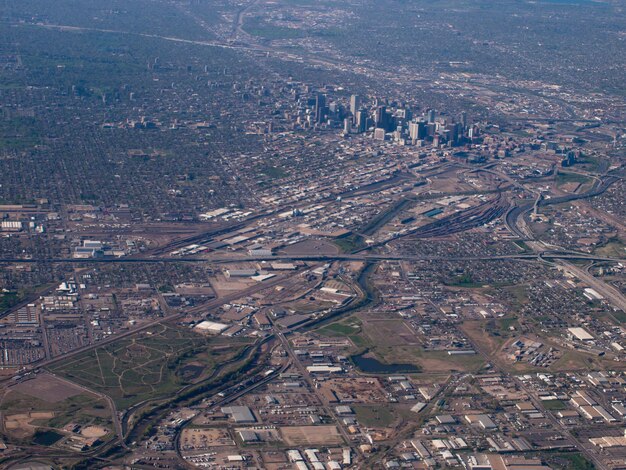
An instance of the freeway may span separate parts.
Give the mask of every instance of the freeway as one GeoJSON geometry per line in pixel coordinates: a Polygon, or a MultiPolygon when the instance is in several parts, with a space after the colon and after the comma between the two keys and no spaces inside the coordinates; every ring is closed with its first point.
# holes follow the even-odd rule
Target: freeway
{"type": "Polygon", "coordinates": [[[593,188],[586,192],[581,194],[572,194],[564,196],[548,198],[544,198],[538,201],[537,206],[542,207],[550,205],[560,204],[576,200],[585,199],[597,196],[605,192],[611,185],[620,180],[619,176],[609,176],[600,180],[599,184],[594,184],[593,188]]]}
{"type": "MultiPolygon", "coordinates": [[[[561,259],[557,259],[556,263],[603,296],[616,308],[626,312],[626,298],[618,290],[601,280],[595,277],[585,270],[566,262],[561,259]]],[[[617,320],[615,324],[619,324],[617,320]]]]}
{"type": "MultiPolygon", "coordinates": [[[[140,326],[98,342],[87,345],[73,350],[45,361],[31,364],[23,369],[25,371],[47,367],[51,365],[77,355],[103,346],[148,329],[159,324],[181,319],[194,311],[188,310],[183,313],[176,314],[160,318],[147,322],[140,326]]],[[[242,290],[211,300],[195,308],[197,310],[207,311],[239,298],[255,294],[260,291],[276,285],[285,280],[286,276],[278,276],[268,281],[252,286],[246,289],[242,290]]]]}
{"type": "Polygon", "coordinates": [[[478,261],[517,259],[535,259],[540,256],[544,258],[558,258],[574,260],[584,260],[604,262],[616,262],[625,263],[626,259],[598,256],[590,254],[567,250],[552,250],[539,253],[527,253],[499,255],[453,256],[419,255],[367,254],[362,252],[339,254],[280,254],[264,256],[243,256],[223,255],[208,257],[166,257],[144,258],[133,257],[115,258],[70,259],[62,258],[32,258],[28,259],[12,258],[0,258],[0,263],[49,263],[103,264],[147,263],[151,264],[166,263],[203,263],[226,264],[247,262],[296,261],[326,262],[335,261],[478,261]]]}
{"type": "Polygon", "coordinates": [[[521,223],[524,219],[524,215],[529,212],[532,208],[532,204],[523,204],[525,205],[511,207],[507,212],[505,216],[505,224],[510,231],[515,235],[521,239],[529,239],[533,237],[530,234],[526,233],[524,229],[521,225],[521,223]]]}
{"type": "Polygon", "coordinates": [[[581,194],[572,194],[563,196],[547,198],[543,197],[538,198],[534,203],[528,203],[510,208],[506,214],[505,219],[506,226],[517,236],[523,239],[531,238],[522,225],[520,221],[523,221],[525,214],[534,209],[536,210],[539,208],[578,200],[591,198],[602,194],[613,184],[621,178],[615,175],[610,175],[603,178],[588,191],[581,194]]]}

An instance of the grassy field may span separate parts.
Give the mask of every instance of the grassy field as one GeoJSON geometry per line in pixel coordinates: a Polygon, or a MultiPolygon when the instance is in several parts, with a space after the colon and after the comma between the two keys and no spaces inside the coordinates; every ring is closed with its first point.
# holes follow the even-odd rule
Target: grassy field
{"type": "Polygon", "coordinates": [[[546,457],[547,462],[554,468],[560,470],[592,470],[596,468],[593,464],[586,459],[581,453],[558,453],[556,454],[551,454],[546,457]]]}
{"type": "Polygon", "coordinates": [[[393,408],[389,405],[353,405],[352,407],[355,412],[358,422],[362,425],[369,427],[388,427],[397,419],[393,408]]]}
{"type": "Polygon", "coordinates": [[[475,281],[471,273],[467,272],[465,274],[448,277],[443,283],[452,287],[475,288],[479,288],[484,287],[485,283],[475,281]]]}
{"type": "Polygon", "coordinates": [[[615,318],[620,322],[622,323],[626,323],[626,313],[625,313],[621,311],[616,311],[612,313],[615,318]]]}
{"type": "Polygon", "coordinates": [[[556,177],[556,181],[558,186],[569,183],[578,183],[582,185],[589,183],[591,180],[591,178],[585,176],[577,173],[562,172],[560,171],[556,177]]]}
{"type": "Polygon", "coordinates": [[[510,300],[515,308],[519,308],[528,303],[528,286],[522,284],[517,285],[504,287],[505,290],[511,294],[510,300]]]}
{"type": "Polygon", "coordinates": [[[121,410],[142,401],[172,394],[185,385],[207,376],[215,369],[216,364],[223,362],[234,356],[243,346],[241,342],[230,340],[231,345],[225,345],[224,339],[206,337],[187,330],[160,325],[147,331],[112,343],[80,355],[53,367],[53,372],[111,397],[121,410]]]}
{"type": "Polygon", "coordinates": [[[620,258],[626,255],[626,246],[620,239],[614,238],[607,243],[599,247],[594,250],[594,254],[601,256],[612,257],[620,258]]]}
{"type": "Polygon", "coordinates": [[[305,31],[300,29],[277,26],[260,21],[256,18],[247,19],[244,25],[244,30],[249,34],[271,40],[280,39],[294,39],[301,38],[306,36],[305,31]]]}
{"type": "Polygon", "coordinates": [[[499,323],[500,330],[508,331],[512,326],[517,327],[518,325],[517,318],[513,317],[506,317],[498,320],[498,325],[499,323]]]}
{"type": "Polygon", "coordinates": [[[348,337],[360,350],[367,349],[379,361],[389,365],[398,364],[407,364],[416,366],[425,373],[448,373],[452,371],[476,371],[483,365],[484,361],[480,355],[448,355],[446,351],[426,351],[420,346],[416,336],[409,335],[409,331],[402,320],[369,321],[365,322],[354,316],[347,319],[319,328],[316,332],[322,335],[348,337]]]}
{"type": "Polygon", "coordinates": [[[605,159],[588,155],[584,155],[582,158],[578,159],[578,164],[586,167],[590,171],[598,171],[602,166],[608,168],[608,165],[605,159]]]}
{"type": "Polygon", "coordinates": [[[413,364],[420,367],[424,373],[447,373],[455,371],[470,372],[478,370],[484,363],[483,359],[479,354],[469,355],[448,355],[446,351],[426,351],[417,346],[404,346],[400,347],[395,347],[375,348],[374,352],[382,361],[390,364],[399,363],[413,364]]]}
{"type": "Polygon", "coordinates": [[[567,408],[567,405],[563,402],[559,400],[549,400],[547,401],[543,401],[542,403],[544,407],[546,410],[557,411],[563,410],[567,408]]]}
{"type": "Polygon", "coordinates": [[[362,236],[354,234],[339,238],[333,241],[340,249],[344,253],[349,253],[361,248],[365,245],[365,241],[362,236]]]}
{"type": "Polygon", "coordinates": [[[361,348],[366,347],[370,345],[370,340],[363,335],[362,322],[358,317],[352,317],[339,322],[333,323],[316,330],[317,333],[324,336],[340,336],[349,338],[353,342],[356,347],[361,348]]]}
{"type": "Polygon", "coordinates": [[[41,124],[35,118],[21,118],[0,119],[0,150],[8,149],[17,150],[22,150],[36,145],[41,143],[41,124]]]}
{"type": "Polygon", "coordinates": [[[273,179],[280,179],[285,177],[288,176],[288,172],[287,172],[283,169],[279,167],[271,166],[267,166],[263,168],[262,169],[262,173],[273,179]]]}
{"type": "Polygon", "coordinates": [[[22,300],[20,296],[17,292],[8,292],[6,293],[0,293],[0,312],[4,312],[4,311],[9,309],[15,305],[16,305],[22,300]]]}

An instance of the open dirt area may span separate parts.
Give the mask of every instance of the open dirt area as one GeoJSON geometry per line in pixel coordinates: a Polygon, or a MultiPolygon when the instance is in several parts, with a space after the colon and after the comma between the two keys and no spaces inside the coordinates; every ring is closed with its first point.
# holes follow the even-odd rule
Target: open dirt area
{"type": "Polygon", "coordinates": [[[339,253],[339,248],[331,242],[325,240],[310,239],[288,246],[282,249],[281,252],[287,254],[323,255],[333,255],[339,253]]]}
{"type": "Polygon", "coordinates": [[[206,448],[214,446],[230,446],[234,445],[234,441],[226,429],[212,428],[199,429],[197,428],[188,428],[183,430],[181,437],[181,445],[185,448],[206,448]]]}
{"type": "Polygon", "coordinates": [[[55,403],[82,393],[81,389],[48,375],[37,377],[31,380],[25,381],[13,387],[12,390],[43,400],[49,403],[55,403]]]}
{"type": "Polygon", "coordinates": [[[406,323],[400,320],[367,320],[364,325],[367,334],[372,340],[374,344],[382,346],[413,345],[420,344],[418,338],[406,323]]]}
{"type": "Polygon", "coordinates": [[[484,322],[478,321],[466,321],[461,327],[461,329],[477,346],[483,353],[490,356],[496,354],[502,347],[503,340],[502,336],[496,337],[485,331],[484,322]]]}
{"type": "Polygon", "coordinates": [[[226,295],[235,291],[242,290],[247,288],[256,284],[256,282],[252,280],[244,278],[227,278],[223,275],[219,275],[211,279],[211,282],[216,294],[220,296],[226,295]]]}
{"type": "Polygon", "coordinates": [[[176,293],[183,295],[197,295],[214,296],[215,293],[211,285],[207,283],[201,284],[197,284],[190,283],[186,284],[180,284],[175,287],[176,293]]]}
{"type": "Polygon", "coordinates": [[[337,378],[328,380],[320,383],[320,391],[326,398],[331,403],[352,401],[356,403],[369,403],[384,402],[386,398],[385,391],[381,386],[378,379],[369,377],[367,378],[337,378]]]}
{"type": "Polygon", "coordinates": [[[293,427],[285,427],[281,428],[281,432],[284,442],[293,446],[316,445],[338,445],[344,442],[338,430],[335,426],[295,426],[293,427]]]}
{"type": "Polygon", "coordinates": [[[81,430],[81,435],[88,438],[99,438],[105,436],[108,432],[109,431],[105,428],[100,426],[87,426],[81,430]]]}
{"type": "Polygon", "coordinates": [[[32,421],[42,419],[50,419],[54,417],[54,412],[32,412],[30,413],[23,413],[10,415],[6,415],[4,425],[6,430],[10,432],[10,434],[17,438],[25,438],[31,436],[35,433],[36,427],[30,424],[32,421]]]}

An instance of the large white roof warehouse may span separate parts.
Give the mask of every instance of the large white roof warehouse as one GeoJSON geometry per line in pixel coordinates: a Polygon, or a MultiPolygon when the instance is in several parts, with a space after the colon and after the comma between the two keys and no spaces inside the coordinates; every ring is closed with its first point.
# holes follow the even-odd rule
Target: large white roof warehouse
{"type": "Polygon", "coordinates": [[[227,329],[229,325],[225,324],[206,320],[199,323],[195,326],[196,329],[204,331],[211,333],[218,334],[227,329]]]}
{"type": "Polygon", "coordinates": [[[569,333],[575,338],[581,341],[589,341],[594,339],[593,336],[584,329],[579,327],[575,327],[571,328],[568,328],[569,333]]]}

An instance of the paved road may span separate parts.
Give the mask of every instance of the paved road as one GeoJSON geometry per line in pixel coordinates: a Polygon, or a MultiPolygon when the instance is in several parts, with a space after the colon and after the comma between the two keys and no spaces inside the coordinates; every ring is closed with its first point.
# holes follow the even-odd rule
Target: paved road
{"type": "Polygon", "coordinates": [[[123,333],[114,336],[105,340],[79,348],[45,361],[29,365],[25,367],[25,371],[46,367],[74,356],[106,345],[150,328],[159,324],[169,322],[180,319],[195,311],[209,311],[231,301],[254,294],[260,291],[278,284],[285,281],[288,276],[277,276],[277,277],[243,290],[221,297],[214,299],[191,310],[187,310],[183,313],[168,316],[156,319],[123,333]]]}
{"type": "Polygon", "coordinates": [[[134,257],[79,259],[51,258],[26,259],[12,258],[0,258],[0,263],[54,263],[99,264],[152,263],[208,263],[223,264],[247,262],[272,261],[384,261],[478,261],[520,259],[535,259],[540,255],[545,258],[555,258],[626,263],[626,258],[616,258],[599,256],[568,250],[549,250],[538,253],[495,255],[463,256],[410,255],[374,254],[357,253],[339,254],[280,254],[265,256],[249,256],[216,254],[205,257],[164,257],[146,258],[134,257]]]}
{"type": "Polygon", "coordinates": [[[302,376],[307,383],[310,389],[318,398],[325,413],[333,418],[342,436],[348,445],[352,442],[349,435],[340,419],[326,398],[322,394],[317,392],[314,380],[298,358],[290,344],[289,341],[282,332],[277,332],[276,336],[279,340],[290,358],[292,363],[302,376]]]}
{"type": "Polygon", "coordinates": [[[618,290],[599,279],[593,276],[585,270],[565,261],[558,259],[556,263],[585,283],[600,294],[616,308],[626,312],[626,299],[618,290]]]}
{"type": "Polygon", "coordinates": [[[537,410],[541,411],[551,422],[554,430],[559,432],[565,436],[576,448],[580,452],[584,455],[596,465],[599,470],[609,470],[602,463],[597,456],[582,445],[552,414],[544,408],[543,404],[523,382],[514,375],[509,373],[498,364],[497,361],[493,361],[489,354],[481,349],[479,345],[468,335],[466,336],[473,349],[488,363],[492,365],[494,371],[505,377],[510,377],[526,394],[537,410]]]}

